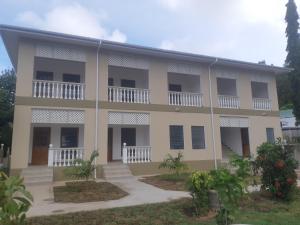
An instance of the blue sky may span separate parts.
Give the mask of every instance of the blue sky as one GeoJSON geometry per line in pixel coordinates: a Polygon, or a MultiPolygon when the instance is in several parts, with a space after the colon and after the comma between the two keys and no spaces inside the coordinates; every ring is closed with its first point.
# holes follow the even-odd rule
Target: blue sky
{"type": "MultiPolygon", "coordinates": [[[[253,62],[257,62],[264,59],[268,64],[283,65],[286,54],[285,49],[286,45],[284,16],[286,0],[163,0],[64,0],[1,0],[0,13],[0,23],[68,33],[154,47],[190,52],[253,62]]],[[[7,53],[1,40],[0,45],[0,71],[11,66],[7,53]]],[[[300,0],[296,1],[300,8],[300,0]]]]}

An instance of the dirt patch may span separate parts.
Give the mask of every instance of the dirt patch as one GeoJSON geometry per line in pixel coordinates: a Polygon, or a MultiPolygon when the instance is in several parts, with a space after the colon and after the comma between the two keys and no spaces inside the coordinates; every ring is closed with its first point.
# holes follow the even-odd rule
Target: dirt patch
{"type": "Polygon", "coordinates": [[[119,199],[127,195],[127,193],[118,187],[110,183],[106,182],[84,181],[80,181],[76,182],[67,182],[65,186],[58,186],[53,188],[54,196],[54,202],[75,203],[92,202],[99,201],[103,201],[119,199]]]}

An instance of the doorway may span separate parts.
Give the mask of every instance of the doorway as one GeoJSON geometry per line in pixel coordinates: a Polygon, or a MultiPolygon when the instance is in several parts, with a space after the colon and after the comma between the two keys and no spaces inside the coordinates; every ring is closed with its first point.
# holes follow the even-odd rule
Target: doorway
{"type": "Polygon", "coordinates": [[[107,156],[107,161],[109,162],[113,161],[113,128],[109,127],[108,130],[108,144],[107,151],[108,149],[107,156]]]}
{"type": "Polygon", "coordinates": [[[32,155],[32,159],[31,164],[34,165],[47,165],[48,163],[48,150],[50,142],[50,131],[51,131],[50,127],[34,127],[33,130],[33,142],[32,155]]]}
{"type": "Polygon", "coordinates": [[[241,128],[241,132],[242,146],[243,157],[250,157],[250,151],[249,136],[248,128],[241,128]]]}

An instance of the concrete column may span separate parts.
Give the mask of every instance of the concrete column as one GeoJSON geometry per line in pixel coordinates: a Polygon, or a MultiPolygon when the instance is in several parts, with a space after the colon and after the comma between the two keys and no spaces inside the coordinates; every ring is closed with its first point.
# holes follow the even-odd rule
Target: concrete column
{"type": "Polygon", "coordinates": [[[11,169],[18,169],[25,168],[28,166],[29,158],[30,134],[31,120],[31,108],[27,106],[22,106],[16,105],[15,107],[14,114],[13,133],[12,146],[11,165],[11,169]]]}

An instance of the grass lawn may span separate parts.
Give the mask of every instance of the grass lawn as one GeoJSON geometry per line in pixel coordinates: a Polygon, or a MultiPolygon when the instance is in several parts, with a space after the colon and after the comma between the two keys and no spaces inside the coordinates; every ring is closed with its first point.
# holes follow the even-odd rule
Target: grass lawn
{"type": "Polygon", "coordinates": [[[189,179],[190,175],[190,173],[183,173],[178,176],[176,176],[172,174],[165,174],[154,176],[145,177],[140,179],[140,181],[147,183],[160,188],[163,189],[167,190],[184,191],[188,191],[187,183],[189,179]]]}
{"type": "MultiPolygon", "coordinates": [[[[173,202],[165,203],[153,204],[131,207],[118,208],[75,213],[45,217],[38,217],[28,219],[27,225],[76,225],[158,225],[216,225],[215,220],[211,219],[204,221],[196,217],[191,215],[191,199],[182,199],[173,202]]],[[[289,203],[281,202],[275,202],[269,199],[260,196],[260,194],[256,193],[251,194],[250,197],[243,200],[240,208],[236,213],[235,223],[243,223],[257,225],[300,225],[300,191],[298,193],[293,201],[289,203]]]]}
{"type": "Polygon", "coordinates": [[[75,182],[67,182],[65,186],[58,186],[53,188],[54,196],[54,201],[56,202],[73,203],[77,203],[97,201],[104,201],[122,198],[128,194],[116,186],[110,183],[106,182],[84,181],[79,181],[75,182]]]}

